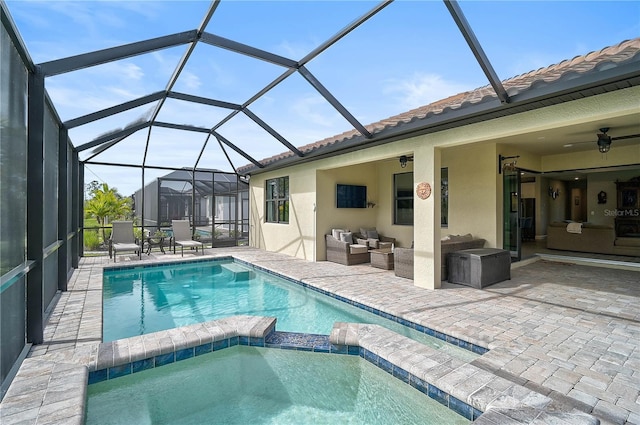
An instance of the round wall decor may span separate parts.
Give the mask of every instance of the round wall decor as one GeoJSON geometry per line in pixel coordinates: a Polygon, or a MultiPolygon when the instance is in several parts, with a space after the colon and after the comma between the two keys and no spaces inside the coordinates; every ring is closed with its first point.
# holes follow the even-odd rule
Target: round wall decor
{"type": "Polygon", "coordinates": [[[417,185],[416,192],[417,196],[421,199],[428,199],[432,192],[430,184],[426,182],[422,182],[417,185]]]}

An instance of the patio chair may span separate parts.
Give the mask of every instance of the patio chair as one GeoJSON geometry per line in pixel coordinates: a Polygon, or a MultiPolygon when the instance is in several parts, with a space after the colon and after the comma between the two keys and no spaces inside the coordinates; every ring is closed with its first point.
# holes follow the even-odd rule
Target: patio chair
{"type": "Polygon", "coordinates": [[[118,252],[127,251],[133,251],[138,254],[140,259],[142,248],[138,243],[134,235],[133,228],[133,221],[112,221],[112,232],[109,241],[109,254],[111,259],[112,255],[115,263],[116,261],[116,256],[118,252]]]}
{"type": "Polygon", "coordinates": [[[202,242],[196,241],[192,239],[191,233],[190,224],[189,220],[172,220],[172,224],[173,234],[172,239],[173,251],[174,255],[176,250],[176,245],[181,245],[181,255],[184,256],[184,247],[195,248],[197,254],[198,248],[202,248],[202,255],[204,255],[204,246],[202,242]]]}

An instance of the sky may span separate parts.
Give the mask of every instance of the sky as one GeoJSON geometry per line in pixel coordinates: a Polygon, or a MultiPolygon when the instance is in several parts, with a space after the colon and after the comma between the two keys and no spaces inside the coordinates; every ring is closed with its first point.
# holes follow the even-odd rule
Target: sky
{"type": "MultiPolygon", "coordinates": [[[[456,94],[489,84],[442,1],[396,0],[307,64],[307,68],[360,123],[365,125],[456,94]]],[[[458,1],[460,7],[500,79],[502,80],[640,36],[640,1],[458,1]]],[[[198,28],[211,2],[205,1],[5,1],[31,57],[35,64],[198,28]]],[[[298,61],[350,23],[374,8],[379,2],[363,1],[252,1],[222,0],[204,31],[298,61]]],[[[182,45],[47,78],[44,85],[61,119],[65,121],[165,89],[187,47],[182,45]]],[[[299,73],[295,73],[250,105],[249,109],[295,146],[301,146],[351,130],[351,126],[299,73]]],[[[172,90],[238,104],[243,104],[287,69],[199,42],[172,90]]],[[[152,129],[147,147],[148,130],[141,130],[90,160],[106,163],[143,164],[150,166],[193,167],[200,156],[198,167],[234,171],[216,140],[211,139],[205,146],[205,134],[158,128],[152,129]]],[[[241,113],[218,128],[220,134],[258,160],[286,151],[286,147],[241,113]]],[[[211,128],[229,115],[229,110],[168,99],[156,120],[211,128]]],[[[70,130],[69,134],[75,147],[99,136],[150,116],[155,104],[150,104],[70,130]]],[[[85,179],[107,183],[128,196],[143,185],[139,169],[87,164],[85,179]]],[[[227,153],[235,167],[246,165],[249,161],[227,148],[227,153]]],[[[164,170],[146,170],[144,184],[168,172],[164,170]]],[[[93,156],[92,149],[81,153],[81,160],[93,156]]]]}

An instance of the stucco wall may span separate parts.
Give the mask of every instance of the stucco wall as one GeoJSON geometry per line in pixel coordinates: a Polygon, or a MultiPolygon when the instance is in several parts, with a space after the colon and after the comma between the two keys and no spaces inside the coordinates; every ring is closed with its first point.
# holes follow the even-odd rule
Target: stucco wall
{"type": "MultiPolygon", "coordinates": [[[[463,235],[468,233],[488,241],[486,246],[496,247],[498,242],[497,238],[496,205],[500,203],[498,199],[499,190],[497,186],[496,149],[495,144],[478,144],[443,150],[442,156],[442,167],[447,167],[449,175],[449,227],[442,230],[442,234],[454,234],[463,235]]],[[[501,209],[497,214],[501,214],[501,209]]]]}
{"type": "MultiPolygon", "coordinates": [[[[497,155],[520,155],[517,166],[539,172],[640,163],[640,145],[626,147],[614,144],[606,157],[594,150],[583,153],[569,153],[542,157],[517,148],[518,135],[583,123],[592,124],[595,128],[610,117],[638,114],[638,99],[640,88],[632,88],[502,118],[397,141],[307,163],[268,173],[253,175],[251,179],[251,244],[264,249],[285,253],[309,260],[324,260],[324,235],[333,227],[341,226],[357,229],[363,224],[374,225],[384,234],[396,237],[401,247],[416,241],[416,286],[439,287],[439,242],[441,233],[462,234],[470,233],[488,240],[487,246],[502,247],[502,177],[497,171],[497,155]],[[414,184],[425,181],[432,185],[433,192],[430,198],[424,201],[414,197],[414,227],[393,225],[393,173],[410,171],[412,166],[414,170],[414,184]],[[264,223],[264,179],[290,175],[290,221],[289,225],[264,223]],[[335,186],[337,182],[367,185],[369,200],[376,202],[375,208],[339,211],[335,206],[335,186]],[[440,229],[440,167],[447,167],[449,172],[449,227],[440,229]],[[400,169],[397,158],[403,155],[414,155],[415,161],[404,169],[400,169]]],[[[560,206],[566,208],[568,199],[565,183],[549,181],[543,176],[536,184],[537,208],[540,212],[536,228],[541,232],[546,231],[546,222],[565,218],[560,206]],[[548,185],[558,183],[561,197],[553,202],[547,195],[548,185]]],[[[587,194],[588,210],[597,215],[601,212],[593,206],[594,194],[590,187],[587,194]]],[[[609,189],[610,197],[614,197],[614,190],[609,189]]]]}
{"type": "Polygon", "coordinates": [[[316,201],[316,188],[315,169],[308,167],[297,166],[282,170],[253,176],[250,181],[250,245],[256,247],[270,251],[279,252],[298,257],[311,260],[314,258],[315,246],[314,205],[316,201]],[[265,223],[265,181],[270,178],[289,176],[290,201],[289,210],[289,223],[265,223]]]}

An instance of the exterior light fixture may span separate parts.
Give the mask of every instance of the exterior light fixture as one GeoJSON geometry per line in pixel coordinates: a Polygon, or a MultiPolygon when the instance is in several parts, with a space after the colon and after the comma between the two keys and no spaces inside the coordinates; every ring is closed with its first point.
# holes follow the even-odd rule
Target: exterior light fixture
{"type": "Polygon", "coordinates": [[[601,133],[597,134],[598,138],[597,143],[599,152],[605,154],[603,153],[607,153],[610,149],[611,145],[611,137],[606,134],[610,128],[606,127],[599,130],[603,133],[601,133]]]}
{"type": "Polygon", "coordinates": [[[399,157],[399,160],[401,168],[406,168],[407,164],[407,162],[412,161],[413,161],[413,156],[411,156],[403,155],[399,157]]]}

